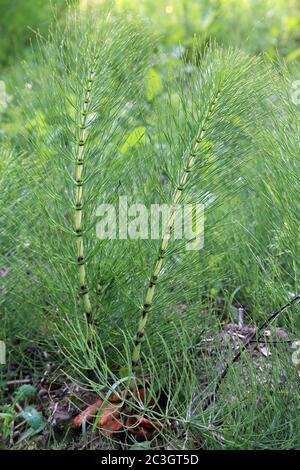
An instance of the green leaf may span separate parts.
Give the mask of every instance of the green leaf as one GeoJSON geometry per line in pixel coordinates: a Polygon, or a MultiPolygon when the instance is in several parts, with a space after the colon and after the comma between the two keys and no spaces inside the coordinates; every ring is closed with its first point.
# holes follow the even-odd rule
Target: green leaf
{"type": "Polygon", "coordinates": [[[129,369],[125,367],[121,367],[119,373],[120,377],[123,378],[128,377],[130,374],[129,369]]]}
{"type": "Polygon", "coordinates": [[[35,431],[45,426],[45,423],[43,418],[41,414],[33,407],[26,407],[20,414],[30,427],[35,431]]]}
{"type": "Polygon", "coordinates": [[[125,154],[128,149],[133,147],[145,141],[145,127],[138,127],[131,131],[121,148],[119,149],[120,153],[125,154]]]}
{"type": "Polygon", "coordinates": [[[19,401],[32,398],[36,393],[36,390],[34,386],[27,384],[25,384],[20,387],[17,390],[15,394],[15,400],[18,401],[19,401]]]}
{"type": "Polygon", "coordinates": [[[154,68],[150,68],[146,76],[145,80],[145,84],[147,100],[151,101],[161,92],[163,88],[161,79],[159,75],[155,69],[154,68]]]}
{"type": "Polygon", "coordinates": [[[288,54],[286,58],[286,63],[291,62],[299,58],[300,58],[300,48],[298,48],[288,54]]]}
{"type": "Polygon", "coordinates": [[[22,435],[18,442],[18,445],[23,441],[32,437],[40,432],[44,429],[45,425],[45,423],[43,423],[43,425],[39,428],[36,429],[30,428],[22,435]]]}

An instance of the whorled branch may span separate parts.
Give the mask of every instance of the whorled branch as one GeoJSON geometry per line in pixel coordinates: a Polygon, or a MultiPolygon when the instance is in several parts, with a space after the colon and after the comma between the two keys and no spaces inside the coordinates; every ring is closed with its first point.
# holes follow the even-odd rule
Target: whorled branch
{"type": "Polygon", "coordinates": [[[163,235],[152,275],[149,282],[142,311],[137,333],[134,340],[134,347],[132,355],[132,365],[133,369],[136,369],[140,357],[141,345],[145,334],[145,330],[152,304],[156,286],[161,271],[163,260],[167,250],[171,233],[174,223],[176,207],[186,186],[196,158],[199,147],[203,139],[218,100],[220,95],[220,90],[218,89],[211,101],[207,111],[206,115],[195,139],[195,142],[189,155],[185,166],[179,179],[179,183],[174,194],[173,203],[166,229],[163,235]]]}

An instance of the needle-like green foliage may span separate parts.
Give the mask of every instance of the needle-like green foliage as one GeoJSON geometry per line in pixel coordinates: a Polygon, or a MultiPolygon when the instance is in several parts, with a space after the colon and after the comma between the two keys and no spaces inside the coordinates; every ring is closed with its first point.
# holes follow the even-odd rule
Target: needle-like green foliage
{"type": "Polygon", "coordinates": [[[35,273],[40,283],[46,287],[51,305],[51,313],[72,322],[74,317],[79,323],[85,318],[89,324],[94,322],[93,314],[99,314],[99,303],[96,296],[95,272],[101,256],[99,244],[95,232],[96,211],[100,196],[111,198],[107,190],[113,188],[126,167],[126,163],[119,154],[118,149],[132,125],[132,117],[139,86],[148,65],[150,47],[139,27],[128,24],[124,25],[115,19],[109,17],[104,21],[96,22],[83,18],[70,17],[63,32],[55,30],[47,41],[40,39],[35,62],[30,64],[26,71],[32,92],[27,93],[24,107],[26,118],[23,147],[26,151],[28,181],[35,195],[34,203],[29,210],[32,214],[38,212],[38,220],[30,229],[31,250],[35,255],[35,273]]]}
{"type": "Polygon", "coordinates": [[[133,366],[137,364],[140,358],[141,344],[147,327],[152,339],[152,347],[157,332],[164,335],[169,331],[169,340],[175,344],[177,340],[171,330],[177,322],[195,322],[195,310],[199,308],[199,298],[210,282],[210,267],[204,259],[208,250],[212,249],[215,230],[219,232],[239,203],[239,191],[249,183],[247,173],[257,152],[256,134],[263,124],[269,122],[268,109],[269,98],[274,89],[269,80],[272,70],[271,66],[259,59],[246,56],[237,51],[209,47],[203,55],[197,57],[198,66],[194,63],[184,66],[179,78],[170,87],[170,92],[157,105],[148,138],[137,160],[137,172],[130,172],[132,179],[130,184],[135,186],[140,202],[166,204],[175,208],[180,204],[204,204],[205,238],[204,251],[187,251],[187,240],[172,240],[175,209],[171,210],[160,241],[140,242],[138,250],[145,252],[133,281],[132,275],[129,288],[136,290],[138,301],[132,310],[140,309],[140,318],[133,351],[133,366]],[[147,183],[139,182],[139,173],[147,183]]]}
{"type": "MultiPolygon", "coordinates": [[[[34,60],[25,67],[26,90],[20,90],[19,111],[24,128],[14,141],[15,153],[4,150],[0,163],[1,205],[1,262],[8,270],[3,282],[5,295],[0,301],[10,321],[17,311],[22,311],[25,319],[39,318],[39,332],[45,341],[53,338],[73,370],[67,369],[84,386],[98,391],[117,384],[127,384],[134,374],[144,375],[156,402],[148,411],[152,418],[168,423],[177,420],[196,434],[200,432],[220,447],[232,446],[232,417],[236,412],[239,431],[244,435],[244,409],[227,390],[228,378],[220,390],[221,407],[202,412],[205,395],[201,380],[213,383],[221,368],[198,348],[203,336],[208,341],[216,336],[221,318],[219,311],[235,322],[236,302],[252,312],[252,321],[284,303],[287,297],[298,290],[299,268],[299,184],[298,179],[299,111],[291,102],[282,70],[263,58],[250,56],[234,49],[224,49],[210,44],[202,53],[195,43],[192,60],[182,61],[173,74],[160,82],[153,71],[152,37],[146,25],[125,24],[110,15],[106,20],[94,21],[74,15],[61,32],[58,28],[46,39],[40,38],[34,60]],[[141,204],[129,212],[130,231],[137,239],[122,237],[105,240],[96,237],[99,204],[113,204],[117,209],[120,196],[127,198],[128,205],[141,204]],[[195,231],[182,239],[174,239],[175,215],[177,205],[188,206],[195,231]],[[170,210],[159,235],[151,238],[150,206],[164,203],[170,210]],[[197,228],[194,208],[197,203],[204,208],[204,227],[197,228]],[[220,414],[227,419],[221,440],[216,433],[217,426],[209,420],[220,421],[220,414]],[[149,93],[149,64],[159,92],[149,93]],[[144,227],[139,217],[143,207],[148,207],[148,227],[144,227]],[[189,250],[194,235],[204,241],[204,246],[189,250]],[[164,394],[166,406],[161,408],[160,394],[164,394]]],[[[250,357],[246,385],[252,383],[255,397],[259,396],[261,383],[255,379],[255,370],[250,357]]],[[[249,414],[249,447],[255,446],[257,429],[249,414]]],[[[244,376],[238,365],[227,374],[238,383],[244,376]]],[[[282,414],[277,414],[276,443],[281,441],[282,414]]],[[[261,421],[272,421],[263,403],[259,409],[261,421]]],[[[138,413],[142,403],[131,403],[138,413]]],[[[237,445],[245,445],[242,436],[237,445]]],[[[215,349],[222,349],[216,340],[215,349]]]]}
{"type": "Polygon", "coordinates": [[[112,18],[97,25],[86,20],[72,18],[64,32],[55,33],[46,43],[40,41],[36,62],[27,73],[32,87],[26,105],[27,124],[23,148],[27,152],[28,181],[35,196],[34,204],[27,209],[35,218],[28,231],[32,253],[33,271],[37,283],[44,288],[50,326],[58,327],[69,354],[82,354],[81,341],[89,355],[90,347],[101,362],[102,349],[111,350],[111,364],[126,365],[128,359],[121,359],[125,333],[128,342],[132,341],[132,363],[136,367],[139,361],[142,342],[147,331],[150,346],[160,352],[158,333],[168,339],[169,347],[176,346],[175,328],[188,328],[197,335],[194,325],[203,301],[203,295],[212,279],[207,255],[213,247],[215,232],[219,233],[227,218],[239,203],[238,192],[247,184],[247,173],[257,152],[256,136],[263,125],[269,122],[268,111],[269,95],[275,91],[270,85],[272,67],[261,59],[253,58],[234,50],[223,50],[211,45],[200,56],[195,45],[194,62],[182,64],[179,75],[163,84],[167,92],[149,108],[135,100],[143,91],[141,84],[147,69],[150,47],[134,25],[123,25],[112,18]],[[96,234],[97,208],[100,203],[118,203],[118,196],[127,196],[128,203],[165,204],[174,207],[179,204],[204,204],[206,242],[203,250],[187,251],[187,240],[173,240],[174,209],[170,214],[161,236],[154,240],[118,240],[98,240],[96,234]],[[141,124],[145,130],[144,138],[128,147],[128,135],[141,124]],[[91,334],[96,336],[91,343],[91,334]],[[92,329],[85,324],[92,323],[92,329]]]}
{"type": "Polygon", "coordinates": [[[20,298],[24,298],[24,293],[28,287],[28,283],[29,277],[26,273],[26,265],[24,262],[24,257],[28,247],[27,245],[28,241],[26,237],[27,230],[22,224],[26,202],[30,194],[29,188],[27,188],[24,179],[25,166],[22,163],[23,154],[19,154],[10,146],[8,142],[4,142],[0,147],[0,190],[1,194],[0,205],[0,244],[1,248],[0,255],[0,304],[1,340],[9,342],[14,340],[15,328],[13,324],[15,319],[17,335],[22,331],[21,325],[26,325],[29,319],[25,320],[24,316],[18,315],[20,298]],[[21,275],[22,283],[20,283],[20,273],[21,275]],[[6,310],[8,313],[7,317],[5,314],[6,310]]]}

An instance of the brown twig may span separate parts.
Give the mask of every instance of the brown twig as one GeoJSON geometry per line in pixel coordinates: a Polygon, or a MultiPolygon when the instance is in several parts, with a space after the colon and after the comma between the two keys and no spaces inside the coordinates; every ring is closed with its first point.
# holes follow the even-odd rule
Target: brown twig
{"type": "Polygon", "coordinates": [[[29,384],[33,381],[30,379],[21,379],[23,380],[19,379],[21,380],[11,380],[6,382],[7,386],[15,385],[28,384],[29,384]]]}

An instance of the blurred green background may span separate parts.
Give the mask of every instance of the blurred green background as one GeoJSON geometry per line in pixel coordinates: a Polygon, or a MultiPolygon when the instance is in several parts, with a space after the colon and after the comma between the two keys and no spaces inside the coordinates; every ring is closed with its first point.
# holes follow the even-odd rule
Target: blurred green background
{"type": "Polygon", "coordinates": [[[23,55],[25,50],[35,38],[35,34],[39,32],[42,34],[46,33],[52,18],[53,11],[57,12],[58,17],[62,16],[66,8],[66,4],[65,0],[55,0],[51,2],[47,0],[0,0],[0,64],[1,68],[11,64],[19,57],[23,55]]]}
{"type": "Polygon", "coordinates": [[[18,108],[17,89],[23,93],[31,87],[30,79],[24,75],[23,61],[31,62],[32,50],[37,43],[37,36],[46,37],[52,23],[59,23],[63,27],[68,10],[77,7],[99,19],[106,15],[121,16],[130,21],[140,18],[149,22],[152,33],[157,40],[151,78],[152,86],[159,92],[163,78],[169,74],[174,75],[183,57],[189,58],[192,53],[193,38],[197,35],[200,46],[204,47],[207,42],[212,40],[226,46],[236,46],[252,54],[267,53],[270,57],[275,59],[279,56],[286,60],[292,80],[299,80],[300,42],[300,0],[132,0],[0,0],[0,139],[19,135],[23,125],[18,108]]]}
{"type": "Polygon", "coordinates": [[[166,50],[171,50],[176,55],[175,47],[188,48],[194,35],[200,35],[205,42],[208,38],[214,38],[219,42],[226,44],[236,45],[255,53],[265,51],[274,56],[277,51],[291,62],[300,58],[300,0],[140,0],[118,0],[114,1],[100,0],[31,0],[0,0],[0,64],[3,74],[3,68],[14,63],[16,59],[22,57],[26,49],[35,38],[35,32],[45,35],[55,12],[56,21],[63,21],[65,10],[79,4],[82,9],[93,10],[93,14],[103,15],[105,10],[110,9],[113,13],[120,13],[131,17],[139,15],[150,20],[153,28],[160,34],[160,46],[166,50]]]}
{"type": "Polygon", "coordinates": [[[0,0],[0,139],[19,134],[22,123],[19,115],[16,94],[16,87],[24,92],[30,85],[21,66],[23,59],[30,63],[32,51],[37,41],[37,35],[45,37],[52,23],[59,23],[63,26],[68,9],[73,9],[77,6],[84,12],[100,18],[107,14],[120,15],[131,21],[137,18],[148,19],[154,37],[158,38],[154,64],[154,75],[155,87],[159,90],[161,81],[167,73],[174,74],[183,57],[190,58],[193,38],[197,36],[203,47],[210,39],[226,46],[236,46],[252,54],[266,53],[273,58],[281,57],[285,59],[290,70],[292,80],[299,80],[300,41],[300,0],[132,0],[0,0]]]}
{"type": "Polygon", "coordinates": [[[275,59],[278,55],[285,58],[290,69],[292,78],[298,79],[298,66],[300,58],[300,0],[135,0],[0,0],[0,136],[18,132],[18,113],[14,112],[14,91],[16,84],[26,87],[27,77],[23,77],[19,64],[24,59],[30,60],[31,49],[35,44],[37,35],[47,36],[47,32],[52,22],[58,22],[63,25],[67,10],[79,6],[82,11],[86,11],[100,18],[108,12],[113,15],[120,15],[131,20],[138,17],[148,20],[154,33],[158,38],[155,69],[162,75],[171,67],[176,66],[182,57],[191,54],[192,40],[195,35],[200,38],[200,44],[205,45],[210,39],[226,46],[237,46],[251,53],[266,53],[275,59]]]}

